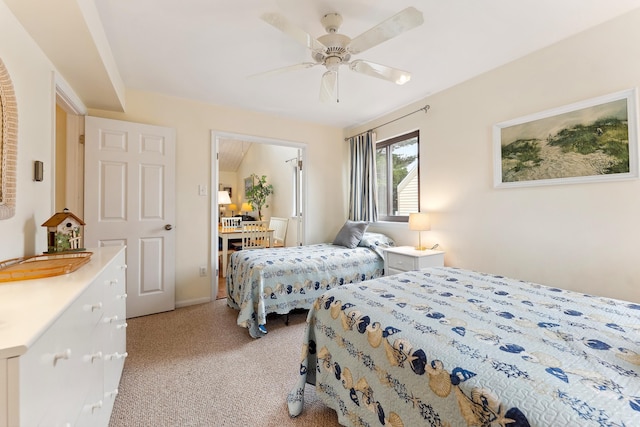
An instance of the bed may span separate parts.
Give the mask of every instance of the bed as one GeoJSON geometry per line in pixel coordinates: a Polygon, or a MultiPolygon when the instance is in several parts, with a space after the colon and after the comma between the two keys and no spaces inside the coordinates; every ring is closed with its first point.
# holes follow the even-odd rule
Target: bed
{"type": "Polygon", "coordinates": [[[227,305],[239,311],[237,325],[248,329],[250,335],[254,338],[263,337],[267,332],[267,315],[271,313],[286,314],[296,309],[309,309],[317,298],[324,292],[334,287],[350,283],[355,283],[382,276],[384,263],[382,251],[384,247],[395,246],[393,240],[383,234],[377,233],[364,233],[357,240],[356,245],[349,247],[328,243],[291,247],[240,251],[232,253],[227,276],[227,305]]]}
{"type": "Polygon", "coordinates": [[[305,383],[314,384],[317,396],[337,412],[340,423],[346,426],[509,426],[640,426],[640,304],[582,294],[502,277],[447,267],[435,267],[379,278],[363,283],[334,288],[323,294],[309,311],[298,380],[288,397],[289,415],[296,416],[302,412],[305,383]]]}

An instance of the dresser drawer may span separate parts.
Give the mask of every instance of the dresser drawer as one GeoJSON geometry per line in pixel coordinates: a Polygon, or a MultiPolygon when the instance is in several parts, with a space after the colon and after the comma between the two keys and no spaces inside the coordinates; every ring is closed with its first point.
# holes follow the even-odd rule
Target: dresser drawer
{"type": "Polygon", "coordinates": [[[405,246],[392,248],[385,250],[385,275],[392,275],[407,271],[416,270],[428,267],[436,267],[444,265],[444,252],[433,250],[418,250],[412,247],[405,246]]]}
{"type": "Polygon", "coordinates": [[[73,422],[77,416],[76,409],[82,402],[90,384],[76,379],[90,377],[96,369],[91,363],[87,363],[87,357],[95,352],[92,346],[92,335],[102,315],[102,294],[97,286],[89,286],[29,349],[27,353],[18,359],[20,379],[25,382],[20,390],[21,410],[21,425],[63,425],[73,422]]]}
{"type": "Polygon", "coordinates": [[[393,269],[404,271],[412,270],[417,268],[417,258],[403,254],[389,252],[387,255],[388,257],[388,268],[393,269]]]}

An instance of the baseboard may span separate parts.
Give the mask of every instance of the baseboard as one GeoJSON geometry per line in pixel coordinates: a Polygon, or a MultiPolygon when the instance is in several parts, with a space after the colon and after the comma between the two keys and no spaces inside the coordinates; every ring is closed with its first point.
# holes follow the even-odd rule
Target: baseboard
{"type": "Polygon", "coordinates": [[[207,297],[206,297],[201,298],[188,300],[176,301],[175,306],[177,308],[200,304],[207,303],[211,302],[211,298],[207,297]]]}

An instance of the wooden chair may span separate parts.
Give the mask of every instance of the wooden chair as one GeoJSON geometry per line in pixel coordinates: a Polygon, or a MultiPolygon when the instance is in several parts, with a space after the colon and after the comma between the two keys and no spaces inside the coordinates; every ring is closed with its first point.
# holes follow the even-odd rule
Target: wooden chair
{"type": "Polygon", "coordinates": [[[269,228],[270,229],[274,230],[273,234],[273,238],[272,247],[285,247],[285,241],[288,225],[288,219],[286,218],[270,217],[269,228]]]}
{"type": "Polygon", "coordinates": [[[241,228],[242,221],[242,217],[222,217],[221,220],[221,226],[222,230],[239,229],[241,228]]]}
{"type": "Polygon", "coordinates": [[[242,240],[241,245],[234,244],[234,249],[239,250],[255,249],[266,248],[268,245],[268,225],[266,221],[242,221],[242,240]]]}

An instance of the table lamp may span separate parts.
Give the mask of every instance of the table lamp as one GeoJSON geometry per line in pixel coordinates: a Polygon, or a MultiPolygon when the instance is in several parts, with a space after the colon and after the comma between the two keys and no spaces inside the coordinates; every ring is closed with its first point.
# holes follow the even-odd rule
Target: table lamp
{"type": "Polygon", "coordinates": [[[250,203],[246,202],[243,202],[241,206],[241,213],[246,214],[249,212],[253,211],[253,209],[250,203]]]}
{"type": "Polygon", "coordinates": [[[238,209],[236,204],[235,203],[231,203],[228,207],[231,211],[231,215],[233,218],[234,212],[238,209]]]}
{"type": "Polygon", "coordinates": [[[424,212],[420,212],[416,213],[409,213],[409,221],[408,225],[410,230],[419,231],[419,245],[415,248],[418,250],[424,250],[427,248],[422,246],[421,241],[421,232],[430,230],[430,226],[428,214],[424,212]]]}
{"type": "Polygon", "coordinates": [[[226,191],[218,191],[218,203],[220,207],[220,217],[222,217],[225,210],[225,207],[222,205],[226,205],[231,204],[231,200],[228,192],[226,191]]]}

